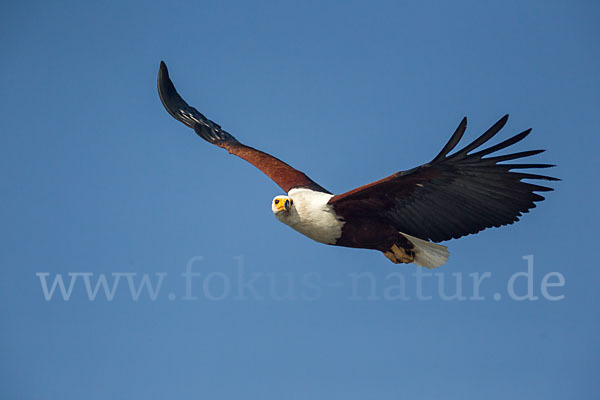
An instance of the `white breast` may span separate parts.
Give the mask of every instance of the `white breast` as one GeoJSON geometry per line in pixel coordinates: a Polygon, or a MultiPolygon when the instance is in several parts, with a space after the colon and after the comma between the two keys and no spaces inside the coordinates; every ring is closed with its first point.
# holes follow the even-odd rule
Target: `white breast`
{"type": "Polygon", "coordinates": [[[329,199],[334,195],[301,188],[303,189],[292,189],[288,194],[293,200],[293,206],[289,213],[282,215],[276,214],[276,217],[281,221],[301,233],[316,241],[327,244],[335,244],[336,240],[341,236],[344,222],[339,219],[334,212],[333,207],[328,204],[329,199]]]}

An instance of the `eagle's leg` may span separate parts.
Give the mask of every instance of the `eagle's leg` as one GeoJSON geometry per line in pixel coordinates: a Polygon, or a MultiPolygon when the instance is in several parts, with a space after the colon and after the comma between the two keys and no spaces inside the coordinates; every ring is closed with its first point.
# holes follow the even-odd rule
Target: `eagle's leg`
{"type": "Polygon", "coordinates": [[[413,250],[403,248],[395,244],[393,244],[389,251],[382,251],[386,258],[387,258],[394,263],[398,264],[401,263],[409,263],[414,262],[415,254],[413,250]]]}
{"type": "Polygon", "coordinates": [[[400,263],[400,261],[396,258],[395,254],[391,251],[385,251],[383,252],[382,252],[385,256],[387,258],[392,262],[396,264],[400,263]]]}
{"type": "MultiPolygon", "coordinates": [[[[405,263],[410,263],[414,262],[415,258],[415,254],[413,250],[406,249],[395,244],[393,244],[391,248],[391,250],[398,261],[398,262],[405,263]]],[[[391,258],[387,256],[386,254],[386,257],[391,258]]]]}

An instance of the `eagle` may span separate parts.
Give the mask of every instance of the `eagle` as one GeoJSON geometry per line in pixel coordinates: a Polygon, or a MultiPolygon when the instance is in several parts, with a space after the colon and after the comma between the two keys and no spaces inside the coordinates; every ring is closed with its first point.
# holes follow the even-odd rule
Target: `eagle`
{"type": "Polygon", "coordinates": [[[278,195],[272,200],[271,207],[275,217],[297,231],[318,242],[330,245],[377,250],[393,263],[414,263],[425,268],[438,268],[448,260],[449,254],[447,247],[436,243],[480,232],[487,228],[512,224],[545,198],[538,193],[554,189],[525,181],[556,181],[554,177],[515,171],[520,170],[555,167],[550,164],[516,163],[502,163],[539,154],[545,150],[532,150],[503,155],[491,155],[524,139],[532,130],[528,129],[497,144],[483,149],[483,145],[495,136],[508,121],[507,114],[474,141],[451,154],[465,133],[468,121],[465,117],[440,152],[429,162],[415,168],[399,172],[341,194],[333,194],[300,171],[271,155],[243,144],[217,124],[186,103],[178,93],[171,80],[165,63],[161,61],[158,76],[158,91],[162,104],[170,115],[193,130],[203,139],[251,163],[274,181],[288,195],[278,195]]]}

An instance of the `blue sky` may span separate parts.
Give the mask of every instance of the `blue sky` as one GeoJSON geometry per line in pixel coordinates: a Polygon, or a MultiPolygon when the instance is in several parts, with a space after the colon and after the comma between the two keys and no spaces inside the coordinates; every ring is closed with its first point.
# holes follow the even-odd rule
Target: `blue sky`
{"type": "Polygon", "coordinates": [[[600,277],[596,252],[600,62],[598,17],[600,6],[592,1],[470,2],[150,2],[22,2],[2,5],[0,32],[3,54],[0,105],[1,270],[0,289],[0,392],[6,399],[206,398],[323,399],[474,398],[598,398],[600,356],[597,282],[600,277]],[[452,257],[436,276],[415,277],[417,266],[393,265],[377,252],[330,247],[315,243],[274,220],[269,203],[281,190],[257,170],[200,139],[164,111],[156,93],[156,74],[160,60],[165,60],[176,85],[186,100],[242,141],[287,161],[333,192],[342,192],[397,171],[423,164],[437,154],[464,115],[468,116],[467,140],[475,137],[506,113],[512,115],[501,137],[532,127],[534,132],[514,149],[546,148],[535,160],[559,165],[550,173],[563,179],[539,206],[518,224],[447,242],[452,257]],[[93,288],[101,275],[111,284],[120,276],[112,301],[100,289],[93,301],[86,291],[85,278],[93,288]],[[536,300],[514,300],[528,291],[528,277],[514,277],[514,297],[508,292],[512,275],[528,271],[527,255],[533,255],[531,286],[536,300]],[[47,301],[41,282],[50,286],[58,274],[72,290],[66,301],[57,287],[47,301]],[[459,279],[465,300],[445,300],[438,290],[440,278],[451,295],[459,279]],[[135,301],[127,284],[137,289],[145,273],[156,290],[154,300],[144,286],[135,301]],[[483,278],[477,301],[471,275],[483,278]],[[186,294],[186,264],[195,273],[186,294]],[[542,293],[542,282],[554,284],[542,293]]]}

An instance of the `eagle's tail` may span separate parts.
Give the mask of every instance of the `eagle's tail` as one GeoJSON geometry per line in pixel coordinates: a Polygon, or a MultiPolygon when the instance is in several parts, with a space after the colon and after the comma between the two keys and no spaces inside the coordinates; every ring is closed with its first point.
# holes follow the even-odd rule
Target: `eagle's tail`
{"type": "Polygon", "coordinates": [[[413,250],[415,254],[415,258],[414,263],[420,266],[428,268],[437,268],[446,263],[449,257],[449,253],[447,247],[439,244],[433,243],[404,233],[400,233],[404,236],[414,245],[413,250]]]}

